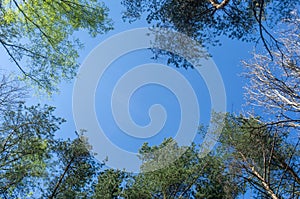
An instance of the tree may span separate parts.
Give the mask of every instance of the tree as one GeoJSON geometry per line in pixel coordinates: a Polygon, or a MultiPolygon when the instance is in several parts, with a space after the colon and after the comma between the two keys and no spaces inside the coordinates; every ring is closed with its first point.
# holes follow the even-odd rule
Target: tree
{"type": "Polygon", "coordinates": [[[91,196],[93,192],[93,185],[99,170],[103,164],[98,162],[92,154],[85,138],[81,136],[73,140],[63,140],[55,137],[55,132],[59,130],[59,126],[64,120],[53,115],[54,108],[46,105],[42,108],[40,105],[28,107],[22,104],[15,110],[10,110],[5,113],[0,129],[1,134],[0,141],[0,198],[24,198],[28,197],[41,198],[87,198],[91,196]]]}
{"type": "Polygon", "coordinates": [[[243,62],[247,72],[245,74],[246,78],[248,78],[250,82],[246,87],[247,91],[247,99],[250,104],[261,107],[269,118],[270,119],[269,124],[279,124],[290,127],[299,128],[300,126],[300,65],[299,67],[300,59],[300,31],[299,27],[300,23],[300,19],[296,10],[293,14],[293,18],[287,20],[288,26],[285,30],[280,33],[280,38],[279,40],[282,45],[281,51],[271,51],[274,56],[274,61],[264,54],[254,53],[252,60],[243,62]]]}
{"type": "Polygon", "coordinates": [[[248,187],[248,190],[255,190],[255,195],[259,198],[270,198],[274,199],[285,198],[299,198],[300,192],[300,171],[299,162],[300,158],[299,137],[290,139],[288,135],[289,133],[287,128],[272,126],[268,126],[254,118],[246,118],[242,116],[237,117],[229,114],[226,118],[226,123],[219,141],[220,143],[217,150],[219,155],[222,159],[228,170],[229,175],[233,177],[235,181],[248,187]]]}
{"type": "MultiPolygon", "coordinates": [[[[155,0],[150,1],[144,0],[122,0],[125,10],[123,14],[125,20],[132,22],[138,19],[146,13],[148,23],[162,28],[173,29],[184,34],[197,41],[201,44],[205,46],[220,44],[220,36],[225,36],[229,38],[245,41],[261,41],[263,45],[268,52],[272,60],[272,56],[271,49],[280,49],[280,43],[276,40],[274,29],[282,19],[290,18],[291,12],[299,6],[299,2],[292,2],[288,0],[279,1],[273,0],[224,0],[220,1],[214,0],[163,0],[159,1],[155,0]]],[[[166,54],[171,58],[167,61],[177,66],[192,67],[190,64],[172,54],[161,51],[156,51],[156,55],[166,54]]]]}
{"type": "Polygon", "coordinates": [[[54,115],[55,108],[47,105],[42,106],[38,105],[28,107],[24,105],[27,91],[26,87],[21,87],[18,81],[4,76],[2,77],[0,85],[0,114],[1,118],[0,129],[0,198],[62,198],[87,197],[91,195],[94,181],[99,170],[103,164],[97,162],[92,153],[86,139],[81,134],[77,134],[78,138],[71,140],[65,140],[57,138],[57,132],[62,124],[65,120],[54,115]]]}
{"type": "Polygon", "coordinates": [[[221,136],[214,150],[205,157],[200,158],[198,148],[194,143],[190,147],[179,146],[171,139],[165,139],[163,143],[157,146],[149,146],[146,142],[142,147],[139,152],[142,162],[141,173],[137,174],[130,174],[116,170],[105,170],[98,178],[98,182],[96,186],[94,198],[101,198],[101,196],[107,196],[105,198],[168,198],[238,198],[238,196],[252,190],[254,198],[270,198],[274,199],[289,198],[299,198],[300,194],[300,168],[299,164],[300,156],[299,137],[290,139],[289,134],[289,129],[285,127],[273,126],[269,126],[255,118],[249,118],[227,114],[221,136]],[[174,155],[181,154],[181,149],[186,151],[183,155],[170,164],[166,164],[170,158],[174,158],[174,155]],[[168,148],[168,151],[162,152],[162,149],[169,143],[173,143],[172,149],[168,148]],[[156,170],[152,171],[153,168],[161,168],[156,170]]]}
{"type": "Polygon", "coordinates": [[[94,194],[92,198],[99,199],[110,199],[117,198],[122,195],[122,184],[125,180],[130,179],[130,175],[125,172],[118,170],[111,169],[107,169],[107,170],[102,171],[98,177],[98,181],[94,188],[95,190],[94,194]]]}
{"type": "Polygon", "coordinates": [[[235,198],[240,192],[238,185],[233,183],[227,176],[224,166],[220,160],[222,159],[215,158],[210,154],[204,158],[200,158],[198,155],[199,151],[194,143],[189,147],[179,147],[175,142],[172,148],[168,148],[168,151],[157,153],[158,150],[166,146],[167,143],[174,142],[172,139],[166,139],[163,143],[158,146],[151,147],[146,144],[144,144],[140,151],[143,164],[140,171],[146,171],[150,169],[146,167],[151,167],[167,163],[168,159],[176,157],[176,154],[181,154],[180,150],[186,150],[184,154],[177,159],[172,163],[152,172],[143,173],[135,179],[138,187],[142,187],[143,190],[149,190],[151,198],[229,198],[235,198]]]}
{"type": "Polygon", "coordinates": [[[72,141],[70,140],[57,142],[59,143],[53,146],[53,151],[55,151],[57,155],[58,159],[53,161],[55,163],[54,167],[49,166],[50,171],[49,175],[45,181],[47,186],[46,190],[43,194],[43,198],[53,199],[66,198],[90,198],[93,192],[92,187],[99,171],[103,164],[100,164],[94,157],[90,150],[91,149],[88,144],[86,139],[82,136],[72,141]]]}
{"type": "Polygon", "coordinates": [[[41,107],[40,105],[28,107],[21,104],[14,110],[8,110],[4,113],[0,128],[1,135],[0,140],[0,183],[0,195],[4,198],[10,197],[13,198],[26,196],[39,187],[39,180],[47,171],[47,163],[50,159],[51,155],[51,150],[49,149],[54,143],[54,132],[58,130],[60,125],[64,120],[52,115],[54,108],[47,106],[41,107]]]}
{"type": "Polygon", "coordinates": [[[139,152],[141,159],[143,163],[141,167],[141,173],[137,174],[125,174],[119,171],[108,170],[105,174],[100,175],[95,193],[99,196],[103,196],[104,192],[111,194],[106,198],[116,198],[120,197],[127,198],[160,198],[164,199],[169,198],[234,198],[242,192],[242,189],[229,178],[226,174],[226,170],[220,159],[209,156],[203,159],[199,158],[197,148],[195,144],[189,147],[180,147],[171,138],[166,140],[158,146],[149,146],[146,142],[142,147],[139,152]],[[174,158],[175,155],[181,154],[180,150],[186,150],[184,154],[170,164],[166,164],[168,158],[174,158]],[[172,142],[172,149],[164,152],[159,151],[172,142]],[[159,169],[152,171],[153,167],[161,169],[159,169]]]}
{"type": "Polygon", "coordinates": [[[74,32],[80,30],[88,30],[90,35],[94,37],[98,34],[103,33],[111,29],[111,25],[110,21],[107,17],[107,8],[96,0],[87,1],[83,0],[59,1],[61,0],[31,0],[27,1],[11,0],[1,1],[0,14],[1,19],[0,26],[0,43],[13,63],[20,69],[23,74],[23,79],[30,82],[30,84],[35,86],[49,93],[57,90],[57,84],[63,79],[70,79],[75,76],[78,65],[77,59],[78,57],[78,51],[82,46],[79,40],[74,37],[74,32]]]}
{"type": "Polygon", "coordinates": [[[2,75],[2,77],[0,81],[0,118],[4,115],[7,110],[10,110],[18,107],[20,103],[22,103],[26,97],[28,92],[26,88],[21,86],[20,85],[19,81],[15,79],[10,75],[2,75]]]}

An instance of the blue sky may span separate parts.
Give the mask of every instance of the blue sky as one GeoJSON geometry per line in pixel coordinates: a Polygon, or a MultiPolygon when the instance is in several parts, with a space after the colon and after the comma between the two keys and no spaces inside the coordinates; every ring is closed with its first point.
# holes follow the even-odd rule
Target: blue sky
{"type": "MultiPolygon", "coordinates": [[[[144,50],[140,51],[132,52],[121,57],[111,64],[109,69],[100,82],[95,97],[95,105],[97,118],[110,141],[116,146],[124,150],[135,153],[144,141],[153,144],[158,144],[166,137],[174,137],[178,128],[180,120],[180,108],[175,95],[169,90],[157,85],[149,85],[137,90],[130,100],[130,111],[132,118],[137,124],[142,126],[146,125],[150,122],[148,114],[149,107],[154,104],[160,104],[164,107],[168,115],[165,125],[159,134],[150,138],[138,139],[123,133],[116,125],[111,114],[109,96],[113,88],[113,84],[122,76],[122,72],[125,72],[135,66],[154,62],[164,64],[163,60],[151,60],[151,51],[144,50]]],[[[222,46],[210,47],[208,51],[211,55],[220,72],[224,82],[227,99],[227,111],[232,112],[238,112],[242,111],[244,102],[243,97],[243,87],[246,81],[238,75],[242,73],[241,60],[250,58],[253,45],[242,42],[221,38],[222,46]]],[[[63,124],[58,136],[66,138],[75,138],[74,132],[76,129],[73,118],[72,107],[72,94],[75,80],[60,84],[60,93],[54,94],[52,98],[31,97],[28,101],[29,104],[36,103],[45,103],[57,107],[56,113],[67,120],[67,123],[63,124]]],[[[80,53],[79,61],[82,63],[96,46],[109,37],[118,33],[134,28],[150,26],[142,19],[132,24],[123,21],[121,17],[121,12],[124,8],[121,5],[119,1],[112,1],[106,0],[105,3],[110,9],[110,16],[113,20],[115,29],[104,35],[101,35],[95,38],[90,38],[87,33],[81,32],[77,34],[86,47],[80,53]]],[[[188,79],[195,90],[199,101],[200,113],[200,122],[206,124],[209,122],[211,104],[207,88],[202,78],[191,69],[187,70],[181,68],[176,70],[188,79]]],[[[5,54],[1,51],[1,60],[0,67],[6,67],[9,63],[5,54]]]]}
{"type": "MultiPolygon", "coordinates": [[[[130,100],[130,113],[133,121],[139,125],[143,126],[149,124],[150,120],[148,113],[150,106],[154,104],[161,104],[165,109],[168,115],[165,125],[159,133],[152,137],[142,139],[133,137],[123,132],[116,124],[110,110],[110,96],[114,85],[122,75],[124,73],[137,65],[149,63],[160,63],[164,64],[163,60],[151,60],[152,55],[150,51],[144,50],[133,52],[121,57],[112,63],[99,83],[95,98],[95,108],[98,121],[106,136],[114,146],[129,152],[136,153],[143,142],[148,142],[151,144],[158,144],[166,137],[174,137],[179,126],[180,118],[180,108],[175,96],[169,90],[156,85],[152,85],[144,86],[135,93],[130,100]]],[[[239,75],[242,73],[241,60],[250,58],[250,54],[253,45],[242,42],[221,38],[222,46],[210,47],[209,51],[222,76],[226,90],[227,102],[227,111],[232,112],[238,112],[242,111],[244,102],[243,97],[243,87],[246,81],[239,75]]],[[[85,45],[85,49],[81,52],[80,60],[81,64],[88,56],[92,50],[104,40],[118,33],[134,28],[149,26],[143,18],[135,23],[130,24],[122,21],[121,14],[123,8],[118,1],[104,1],[110,10],[110,16],[113,20],[115,29],[106,34],[93,39],[89,38],[85,33],[80,33],[79,36],[85,45]]],[[[68,137],[72,135],[72,131],[76,129],[72,115],[72,96],[73,82],[62,85],[60,94],[54,96],[50,103],[57,107],[57,113],[67,119],[68,123],[63,126],[64,136],[68,137]]],[[[207,88],[202,78],[196,75],[195,70],[186,70],[181,68],[177,70],[187,78],[195,89],[199,101],[200,113],[200,123],[208,124],[210,116],[210,108],[211,104],[207,88]]],[[[131,162],[124,157],[120,159],[125,162],[131,162]]],[[[88,126],[87,131],[92,131],[88,126]]],[[[120,162],[121,167],[125,165],[120,162]]],[[[103,149],[100,146],[99,150],[103,149]]]]}

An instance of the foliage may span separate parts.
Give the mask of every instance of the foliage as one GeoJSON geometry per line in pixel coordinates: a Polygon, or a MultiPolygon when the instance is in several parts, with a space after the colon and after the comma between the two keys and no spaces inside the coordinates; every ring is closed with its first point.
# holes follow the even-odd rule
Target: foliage
{"type": "Polygon", "coordinates": [[[141,173],[136,179],[137,186],[142,187],[142,190],[148,190],[151,194],[151,198],[233,198],[239,194],[239,187],[232,185],[233,183],[227,176],[224,166],[221,161],[221,159],[215,158],[210,154],[204,158],[200,158],[198,148],[194,143],[189,147],[180,147],[175,143],[172,149],[168,148],[168,152],[156,153],[157,150],[163,147],[167,144],[174,141],[171,139],[166,139],[163,143],[158,146],[151,147],[146,144],[144,144],[140,151],[143,162],[141,169],[143,171],[153,164],[164,164],[164,162],[168,162],[169,157],[177,157],[173,154],[181,154],[181,150],[185,150],[184,154],[176,159],[175,161],[168,165],[166,165],[161,169],[150,172],[141,173]]]}
{"type": "MultiPolygon", "coordinates": [[[[190,146],[180,146],[170,137],[157,146],[150,146],[146,142],[139,151],[139,156],[142,162],[141,173],[135,174],[113,169],[101,170],[103,164],[96,161],[85,137],[77,133],[78,137],[73,140],[58,139],[55,134],[65,120],[54,115],[55,108],[47,105],[25,106],[23,100],[28,92],[15,81],[4,75],[0,82],[0,198],[7,198],[164,198],[237,198],[248,190],[253,190],[256,198],[300,198],[299,134],[299,76],[299,18],[291,11],[298,6],[299,2],[267,0],[252,1],[240,0],[224,0],[220,3],[214,0],[205,1],[181,0],[148,1],[140,0],[122,0],[127,10],[124,14],[125,18],[134,21],[146,12],[148,23],[157,22],[156,26],[174,29],[183,33],[203,44],[218,44],[216,36],[225,36],[246,41],[251,41],[259,37],[270,55],[255,54],[254,62],[245,64],[249,71],[248,76],[251,80],[251,84],[248,88],[251,103],[255,103],[266,108],[272,115],[272,122],[265,123],[261,118],[227,115],[221,137],[213,151],[203,158],[199,156],[200,146],[194,143],[190,146]],[[289,31],[281,33],[281,39],[276,39],[270,31],[282,19],[292,18],[289,31]]],[[[69,1],[30,0],[28,1],[7,0],[1,1],[0,12],[0,42],[12,60],[24,74],[24,78],[50,93],[55,90],[55,84],[59,83],[61,78],[71,79],[75,73],[80,42],[72,37],[77,30],[86,28],[93,37],[111,28],[107,16],[107,9],[96,1],[75,0],[69,1]]],[[[173,54],[168,62],[177,64],[183,61],[185,68],[189,63],[173,54]]],[[[175,48],[170,40],[162,36],[158,42],[166,41],[165,45],[175,48]]],[[[201,49],[190,48],[190,51],[198,51],[190,58],[197,58],[198,53],[202,53],[201,49]]],[[[179,53],[184,50],[177,48],[179,53]]]]}
{"type": "MultiPolygon", "coordinates": [[[[300,2],[285,0],[280,1],[274,0],[222,0],[220,4],[214,0],[151,0],[123,0],[122,3],[125,8],[123,15],[125,20],[132,22],[140,18],[145,14],[148,23],[162,28],[173,29],[190,37],[205,46],[221,44],[219,39],[223,36],[244,41],[261,41],[269,54],[272,59],[271,49],[280,47],[279,43],[276,39],[274,29],[278,23],[283,19],[287,19],[291,17],[291,11],[298,8],[300,2]]],[[[170,56],[169,62],[177,66],[192,67],[188,62],[187,64],[183,58],[179,59],[178,56],[162,51],[155,51],[157,56],[161,54],[170,56]]]]}
{"type": "Polygon", "coordinates": [[[194,143],[188,147],[180,147],[171,138],[167,139],[161,144],[157,146],[149,146],[146,142],[142,147],[139,152],[142,162],[141,173],[137,174],[131,174],[116,170],[107,170],[102,172],[99,176],[95,191],[96,197],[107,196],[105,198],[183,198],[237,198],[242,194],[250,194],[245,191],[253,190],[252,196],[256,198],[271,198],[275,199],[284,198],[299,198],[300,188],[299,145],[300,137],[290,139],[288,128],[269,126],[261,122],[256,118],[248,118],[227,114],[225,124],[222,134],[216,147],[210,154],[203,158],[198,157],[199,149],[194,143]],[[174,154],[181,154],[181,150],[185,150],[184,154],[171,163],[166,163],[170,157],[175,158],[174,154]],[[170,143],[172,143],[173,149],[168,148],[168,154],[160,151],[170,143]],[[163,165],[162,169],[146,172],[154,168],[160,168],[160,166],[154,166],[154,164],[163,165]]]}
{"type": "Polygon", "coordinates": [[[60,198],[90,198],[91,194],[91,187],[92,187],[98,170],[102,165],[97,162],[90,150],[89,146],[86,141],[82,136],[72,141],[70,140],[64,141],[60,141],[53,149],[57,154],[58,160],[55,161],[54,167],[50,168],[51,175],[45,181],[48,188],[44,192],[43,196],[50,199],[55,198],[59,199],[60,198]]]}
{"type": "Polygon", "coordinates": [[[224,163],[230,174],[239,184],[244,184],[249,188],[255,191],[255,195],[259,198],[298,198],[300,189],[300,171],[299,162],[300,158],[299,143],[300,139],[297,137],[291,139],[288,135],[288,129],[274,126],[268,126],[255,118],[245,118],[242,116],[239,117],[228,115],[226,120],[226,124],[223,130],[222,135],[219,141],[218,153],[223,159],[224,163]]]}
{"type": "Polygon", "coordinates": [[[98,177],[98,181],[96,185],[95,186],[95,192],[93,198],[98,199],[110,199],[117,198],[122,195],[122,184],[125,179],[130,178],[128,174],[119,170],[108,169],[103,171],[102,171],[98,177]]]}
{"type": "Polygon", "coordinates": [[[15,79],[8,75],[2,75],[2,77],[0,81],[0,119],[1,117],[1,116],[5,115],[4,111],[5,112],[8,110],[14,109],[19,106],[20,103],[24,102],[24,98],[27,96],[28,92],[25,87],[21,87],[19,81],[15,79]]]}
{"type": "Polygon", "coordinates": [[[57,84],[63,79],[69,79],[73,78],[79,65],[77,61],[78,55],[78,51],[82,46],[79,40],[74,37],[74,32],[80,30],[88,30],[91,36],[95,36],[98,34],[103,33],[111,29],[110,21],[107,18],[107,8],[96,0],[87,1],[83,0],[59,1],[61,0],[31,0],[27,1],[11,0],[3,0],[0,9],[0,44],[14,63],[23,72],[23,78],[31,84],[49,93],[57,90],[57,84]]]}
{"type": "Polygon", "coordinates": [[[139,174],[133,174],[117,170],[100,170],[103,165],[95,160],[86,139],[80,133],[75,140],[63,140],[55,138],[55,133],[64,120],[53,115],[55,108],[41,105],[26,107],[22,103],[18,106],[11,106],[12,108],[4,113],[0,129],[1,133],[0,170],[1,179],[0,188],[0,196],[6,198],[109,198],[236,198],[247,190],[252,189],[258,198],[299,198],[300,187],[299,146],[299,137],[290,137],[289,129],[285,127],[271,126],[260,122],[259,118],[247,118],[240,116],[227,115],[221,137],[215,149],[205,157],[199,157],[200,146],[194,144],[187,146],[180,146],[171,138],[164,140],[159,146],[149,146],[146,142],[139,151],[139,156],[143,163],[139,174]],[[38,196],[37,192],[43,194],[38,196]]]}
{"type": "Polygon", "coordinates": [[[82,136],[74,140],[63,140],[56,138],[54,133],[59,129],[59,126],[64,120],[53,115],[54,108],[47,106],[41,107],[40,105],[28,107],[21,104],[16,110],[6,112],[0,129],[1,133],[0,141],[1,145],[0,156],[0,196],[12,198],[21,197],[33,197],[32,194],[36,192],[41,194],[35,194],[34,197],[51,198],[85,198],[92,194],[91,190],[98,170],[103,165],[98,163],[91,153],[88,144],[82,136]]]}
{"type": "Polygon", "coordinates": [[[173,149],[167,153],[156,153],[159,149],[163,148],[170,143],[175,143],[171,138],[165,140],[163,143],[157,146],[150,147],[148,144],[144,144],[139,153],[143,162],[141,169],[142,173],[136,174],[127,174],[117,171],[108,170],[106,173],[99,176],[99,181],[95,192],[99,197],[104,190],[112,196],[106,198],[116,198],[120,197],[127,198],[198,198],[235,198],[242,190],[232,182],[230,178],[227,177],[225,168],[220,159],[209,156],[202,159],[198,157],[198,151],[196,145],[193,145],[187,148],[185,147],[181,147],[176,144],[173,145],[173,149]],[[173,156],[183,149],[186,150],[184,154],[171,163],[166,165],[162,168],[154,171],[147,172],[143,172],[149,170],[147,167],[153,168],[154,164],[165,164],[165,160],[169,158],[165,156],[175,157],[173,156]],[[108,189],[109,185],[112,189],[108,189]],[[120,190],[122,186],[123,190],[120,190]]]}
{"type": "Polygon", "coordinates": [[[60,125],[66,121],[54,115],[55,108],[47,105],[42,106],[38,105],[28,107],[24,105],[24,102],[27,91],[25,87],[20,87],[17,81],[8,78],[4,76],[0,85],[0,97],[1,107],[0,112],[1,116],[0,131],[0,198],[82,198],[86,198],[92,194],[91,190],[98,171],[103,164],[98,163],[94,158],[86,139],[80,133],[75,140],[65,140],[57,138],[56,132],[60,129],[60,125]]]}
{"type": "Polygon", "coordinates": [[[0,177],[1,181],[0,186],[0,195],[9,195],[12,197],[17,197],[20,193],[22,197],[39,186],[37,179],[46,174],[47,161],[51,158],[51,150],[48,148],[53,145],[54,137],[54,132],[58,130],[60,125],[64,120],[52,115],[54,108],[47,106],[41,107],[40,105],[28,107],[21,104],[14,110],[9,110],[4,113],[3,120],[0,127],[1,134],[0,141],[1,145],[0,154],[0,177]]]}

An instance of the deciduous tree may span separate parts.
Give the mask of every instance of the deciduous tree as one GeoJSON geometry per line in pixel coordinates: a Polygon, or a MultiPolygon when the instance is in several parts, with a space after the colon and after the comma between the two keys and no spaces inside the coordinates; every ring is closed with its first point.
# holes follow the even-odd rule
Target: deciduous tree
{"type": "Polygon", "coordinates": [[[221,136],[217,150],[219,155],[223,159],[223,163],[225,164],[229,174],[240,184],[245,184],[248,190],[254,190],[254,196],[261,198],[270,198],[274,199],[285,198],[299,198],[300,188],[300,169],[299,164],[300,156],[299,137],[290,138],[288,128],[284,128],[276,126],[268,126],[254,118],[245,118],[242,116],[239,117],[228,115],[226,119],[226,123],[221,136]]]}
{"type": "Polygon", "coordinates": [[[14,64],[20,69],[23,74],[23,79],[30,81],[30,84],[42,89],[49,93],[57,90],[57,84],[63,79],[70,79],[74,77],[78,64],[78,50],[82,47],[82,43],[73,34],[79,30],[87,30],[91,36],[103,33],[111,29],[111,24],[107,16],[107,9],[103,4],[96,0],[72,0],[68,1],[52,0],[30,0],[26,1],[16,0],[5,0],[1,1],[0,14],[0,45],[14,64]]]}
{"type": "Polygon", "coordinates": [[[248,78],[250,83],[246,86],[247,92],[246,94],[248,102],[252,105],[259,106],[264,113],[261,117],[268,118],[270,124],[279,124],[286,126],[295,127],[299,129],[300,125],[300,31],[299,27],[300,23],[300,19],[297,12],[295,11],[292,18],[287,21],[286,28],[280,34],[280,39],[278,39],[282,45],[281,49],[276,51],[272,51],[274,58],[272,61],[265,53],[253,53],[253,60],[245,61],[243,62],[246,69],[245,77],[248,78]]]}

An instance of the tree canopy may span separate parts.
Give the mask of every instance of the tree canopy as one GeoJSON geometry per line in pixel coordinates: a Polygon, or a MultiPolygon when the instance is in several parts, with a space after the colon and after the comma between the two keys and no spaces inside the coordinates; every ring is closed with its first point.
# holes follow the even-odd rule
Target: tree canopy
{"type": "Polygon", "coordinates": [[[150,147],[146,142],[141,148],[139,154],[143,162],[141,167],[142,173],[136,174],[130,174],[120,171],[109,170],[103,174],[99,176],[99,180],[96,186],[95,194],[100,197],[107,196],[106,198],[116,198],[120,197],[127,198],[159,198],[163,199],[170,198],[235,198],[242,192],[242,188],[238,184],[234,183],[227,173],[225,166],[219,157],[209,155],[204,158],[200,158],[198,155],[199,150],[195,144],[186,148],[186,146],[179,147],[176,143],[172,146],[172,150],[164,153],[155,153],[160,149],[164,147],[169,143],[175,142],[171,138],[163,140],[165,141],[159,145],[150,147]],[[164,163],[167,156],[175,156],[181,149],[185,149],[185,153],[172,163],[158,170],[147,172],[142,172],[149,170],[147,167],[154,167],[164,163]],[[110,186],[102,181],[105,179],[108,182],[110,186]],[[111,194],[107,195],[102,194],[104,191],[111,194]]]}
{"type": "Polygon", "coordinates": [[[226,124],[219,140],[220,144],[217,150],[223,159],[224,163],[229,170],[229,174],[234,178],[236,182],[243,184],[253,191],[255,196],[259,198],[271,198],[275,199],[282,198],[299,198],[300,188],[300,177],[299,162],[300,158],[299,154],[300,150],[299,145],[300,137],[289,137],[289,128],[277,126],[269,126],[264,123],[262,123],[256,118],[244,118],[243,116],[235,117],[237,116],[228,115],[226,119],[226,124]]]}
{"type": "Polygon", "coordinates": [[[55,108],[47,105],[39,105],[26,106],[25,104],[27,89],[19,85],[18,81],[4,76],[1,81],[0,88],[0,99],[1,105],[0,114],[1,118],[0,127],[0,198],[68,198],[76,196],[88,197],[88,191],[92,185],[98,170],[103,165],[94,158],[86,139],[79,132],[76,139],[70,140],[61,139],[58,133],[62,124],[66,121],[62,118],[55,116],[55,108]]]}
{"type": "Polygon", "coordinates": [[[156,153],[156,151],[162,148],[169,142],[174,142],[171,138],[167,139],[158,146],[149,146],[146,142],[142,147],[139,152],[140,157],[143,161],[140,171],[147,171],[147,167],[157,165],[163,164],[168,157],[166,156],[172,156],[182,149],[187,151],[171,164],[158,170],[136,174],[129,174],[125,172],[117,170],[110,170],[104,171],[99,176],[95,191],[95,198],[159,198],[163,199],[170,198],[238,198],[251,190],[255,198],[270,198],[274,199],[285,198],[298,198],[300,191],[300,172],[299,167],[300,149],[299,144],[300,138],[288,139],[289,130],[285,127],[281,127],[269,126],[261,122],[256,118],[246,118],[243,116],[235,116],[227,113],[224,127],[216,148],[205,157],[200,159],[199,152],[199,146],[194,143],[188,147],[175,144],[172,150],[165,153],[156,153]]]}
{"type": "MultiPolygon", "coordinates": [[[[282,20],[291,18],[291,11],[299,9],[299,2],[286,0],[279,1],[275,0],[224,0],[219,3],[215,0],[150,0],[122,0],[125,10],[123,13],[124,20],[131,22],[135,21],[145,15],[148,23],[158,27],[173,29],[190,37],[207,47],[213,45],[221,44],[220,39],[226,37],[243,41],[257,43],[261,42],[272,59],[272,49],[279,49],[281,45],[276,36],[276,30],[277,26],[282,20]]],[[[170,57],[168,61],[178,67],[194,67],[182,59],[175,55],[161,51],[156,51],[157,55],[164,54],[170,57]]]]}
{"type": "Polygon", "coordinates": [[[31,0],[27,1],[11,0],[1,1],[0,14],[1,19],[0,24],[0,43],[3,48],[11,60],[22,72],[22,79],[29,81],[30,84],[49,93],[57,90],[57,85],[63,79],[67,80],[73,78],[79,65],[78,60],[78,50],[82,48],[82,44],[78,38],[73,34],[79,30],[87,30],[92,37],[106,32],[112,28],[110,20],[108,18],[108,10],[103,4],[96,0],[73,0],[69,1],[51,0],[31,0]]]}
{"type": "MultiPolygon", "coordinates": [[[[199,155],[203,143],[194,142],[189,146],[181,146],[171,138],[165,138],[162,143],[155,145],[144,143],[137,153],[141,161],[140,173],[131,173],[106,167],[104,163],[95,159],[87,138],[83,136],[83,131],[75,131],[76,139],[63,139],[59,136],[61,125],[67,121],[55,114],[55,107],[40,104],[27,106],[28,88],[22,87],[19,80],[4,74],[0,80],[0,198],[46,198],[50,199],[79,198],[109,199],[114,198],[143,199],[170,199],[181,198],[230,199],[245,196],[251,192],[253,197],[264,199],[300,198],[300,138],[299,133],[300,119],[300,59],[299,2],[284,0],[280,1],[272,0],[149,0],[121,0],[125,7],[124,18],[132,22],[146,14],[147,21],[155,26],[173,29],[185,34],[204,45],[213,45],[221,43],[220,38],[225,37],[250,42],[260,41],[266,51],[253,53],[253,59],[243,61],[246,71],[245,76],[249,81],[246,87],[246,95],[250,108],[259,105],[259,112],[242,114],[226,113],[221,135],[213,149],[204,157],[199,155]],[[282,21],[284,25],[283,32],[274,30],[282,21]]],[[[0,44],[11,60],[21,71],[25,80],[51,94],[62,79],[72,79],[76,74],[78,51],[83,45],[75,36],[76,31],[87,30],[92,37],[104,33],[112,28],[108,15],[108,9],[96,0],[2,0],[0,4],[0,44]]],[[[171,56],[169,62],[179,66],[188,67],[188,63],[177,55],[153,49],[158,54],[171,56]]],[[[157,41],[172,45],[169,39],[163,36],[157,41]]],[[[204,137],[206,132],[200,130],[199,134],[204,137]]],[[[191,52],[199,49],[189,48],[191,52]]],[[[213,119],[219,119],[217,113],[213,119]]]]}

